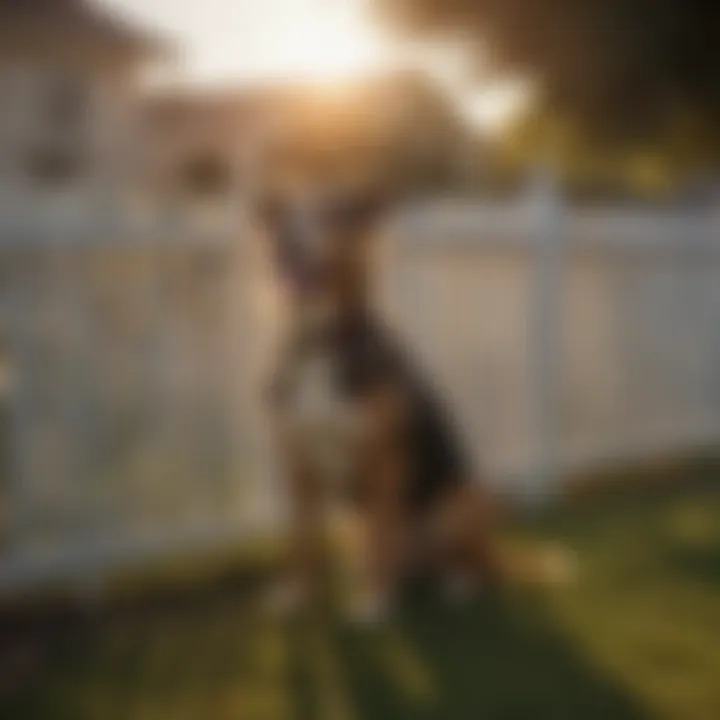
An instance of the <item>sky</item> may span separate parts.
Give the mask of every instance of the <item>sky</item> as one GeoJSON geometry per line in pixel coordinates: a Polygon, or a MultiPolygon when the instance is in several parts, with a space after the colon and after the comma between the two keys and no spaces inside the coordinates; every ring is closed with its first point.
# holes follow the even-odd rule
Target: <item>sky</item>
{"type": "Polygon", "coordinates": [[[457,98],[460,108],[470,120],[490,131],[498,129],[521,107],[528,97],[527,86],[521,81],[501,81],[479,88],[468,80],[464,54],[456,47],[437,46],[432,49],[403,46],[369,18],[364,0],[95,0],[127,17],[155,29],[178,44],[183,53],[180,61],[162,69],[161,79],[166,82],[253,84],[265,81],[294,79],[335,80],[401,67],[418,67],[431,73],[457,98]]]}

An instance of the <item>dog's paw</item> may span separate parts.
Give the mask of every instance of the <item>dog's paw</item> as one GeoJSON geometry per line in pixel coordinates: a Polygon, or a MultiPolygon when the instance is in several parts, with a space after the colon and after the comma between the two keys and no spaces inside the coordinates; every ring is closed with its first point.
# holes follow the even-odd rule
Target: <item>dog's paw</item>
{"type": "Polygon", "coordinates": [[[362,627],[372,627],[382,624],[389,616],[391,609],[391,603],[389,598],[385,594],[367,592],[359,595],[353,598],[348,605],[346,609],[346,618],[351,624],[362,627]]]}
{"type": "Polygon", "coordinates": [[[264,604],[266,609],[272,616],[281,618],[292,616],[303,610],[310,602],[311,594],[306,585],[296,581],[284,581],[273,586],[266,595],[264,599],[264,604]]]}

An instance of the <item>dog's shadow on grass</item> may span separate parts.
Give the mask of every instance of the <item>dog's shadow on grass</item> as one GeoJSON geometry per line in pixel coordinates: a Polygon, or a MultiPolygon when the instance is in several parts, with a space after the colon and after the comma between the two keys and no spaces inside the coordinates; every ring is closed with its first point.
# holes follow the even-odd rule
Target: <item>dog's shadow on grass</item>
{"type": "Polygon", "coordinates": [[[352,628],[329,604],[304,617],[283,623],[267,615],[255,591],[244,586],[218,588],[190,596],[104,613],[81,632],[69,632],[74,640],[51,667],[3,710],[0,695],[0,714],[5,718],[56,717],[122,720],[139,717],[212,718],[246,718],[252,720],[404,720],[430,718],[441,720],[507,720],[533,718],[552,720],[637,720],[648,716],[618,685],[591,667],[580,651],[547,620],[540,597],[485,598],[458,609],[427,593],[412,596],[392,619],[378,628],[352,628]]]}
{"type": "Polygon", "coordinates": [[[683,576],[709,584],[720,586],[720,540],[695,546],[674,548],[666,553],[666,561],[675,572],[683,576]]]}
{"type": "Polygon", "coordinates": [[[325,613],[314,621],[312,630],[295,625],[289,640],[292,674],[290,688],[296,720],[311,720],[318,717],[361,720],[399,720],[425,718],[444,720],[501,719],[596,720],[639,720],[650,716],[634,699],[610,679],[602,677],[544,617],[531,598],[515,601],[486,598],[459,609],[427,596],[410,601],[396,619],[381,628],[353,628],[325,613]]]}

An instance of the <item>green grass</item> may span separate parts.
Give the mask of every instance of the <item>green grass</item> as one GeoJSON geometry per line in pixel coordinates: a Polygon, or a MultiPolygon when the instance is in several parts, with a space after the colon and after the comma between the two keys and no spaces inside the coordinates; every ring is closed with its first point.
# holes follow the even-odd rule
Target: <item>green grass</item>
{"type": "Polygon", "coordinates": [[[521,533],[565,542],[578,553],[578,576],[572,585],[543,592],[516,591],[503,598],[484,598],[462,608],[451,607],[429,593],[408,600],[395,619],[380,630],[351,630],[329,610],[284,625],[263,614],[255,580],[235,578],[170,597],[108,609],[65,623],[57,641],[48,644],[22,688],[0,699],[0,718],[103,719],[271,720],[312,718],[386,720],[411,718],[474,719],[623,720],[662,718],[713,720],[720,718],[720,489],[707,486],[683,490],[649,490],[623,494],[555,512],[521,533]]]}

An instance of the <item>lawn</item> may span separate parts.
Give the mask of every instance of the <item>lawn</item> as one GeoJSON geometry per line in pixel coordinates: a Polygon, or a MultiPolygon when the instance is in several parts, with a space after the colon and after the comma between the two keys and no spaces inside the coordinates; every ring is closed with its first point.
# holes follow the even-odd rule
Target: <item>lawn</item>
{"type": "Polygon", "coordinates": [[[692,488],[628,492],[562,509],[520,530],[523,535],[561,540],[573,548],[578,555],[578,576],[571,585],[543,591],[517,590],[502,598],[484,597],[458,609],[427,592],[413,597],[385,627],[372,630],[351,629],[329,610],[282,624],[262,612],[257,578],[244,571],[184,593],[121,604],[25,630],[44,642],[27,640],[33,671],[26,674],[20,690],[0,681],[0,717],[64,719],[275,720],[294,718],[397,720],[408,718],[476,719],[629,720],[640,718],[676,718],[680,720],[714,720],[720,717],[720,487],[706,484],[692,488]]]}

